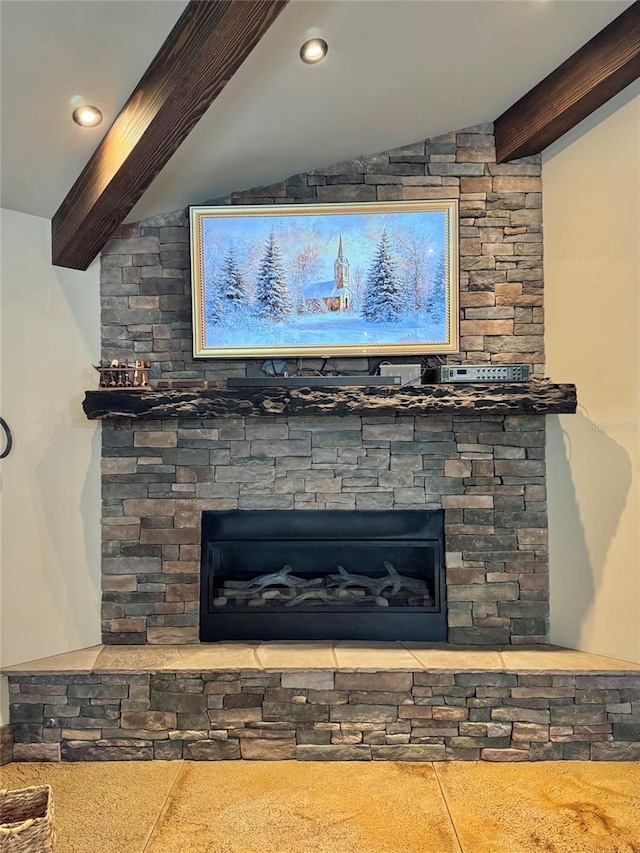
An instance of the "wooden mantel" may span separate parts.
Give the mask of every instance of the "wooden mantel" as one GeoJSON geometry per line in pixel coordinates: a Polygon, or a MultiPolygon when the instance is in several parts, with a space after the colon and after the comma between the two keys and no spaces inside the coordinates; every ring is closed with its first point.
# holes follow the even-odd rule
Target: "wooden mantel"
{"type": "Polygon", "coordinates": [[[119,391],[99,390],[86,392],[83,408],[88,419],[113,419],[121,418],[142,419],[247,417],[285,415],[336,416],[359,415],[405,415],[444,414],[535,415],[575,413],[577,404],[576,389],[574,384],[557,384],[540,380],[527,383],[481,384],[438,384],[392,388],[363,386],[291,388],[221,388],[197,390],[127,390],[119,391]]]}

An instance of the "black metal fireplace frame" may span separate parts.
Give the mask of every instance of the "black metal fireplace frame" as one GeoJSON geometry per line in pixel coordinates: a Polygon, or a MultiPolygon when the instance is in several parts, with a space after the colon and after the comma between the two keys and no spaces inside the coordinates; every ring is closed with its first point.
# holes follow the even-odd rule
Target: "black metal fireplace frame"
{"type": "Polygon", "coordinates": [[[200,619],[200,638],[204,643],[225,640],[379,640],[444,641],[447,637],[446,591],[444,562],[444,514],[442,510],[231,510],[202,512],[200,619]],[[216,553],[216,547],[242,538],[245,542],[274,541],[274,523],[279,529],[288,528],[289,534],[280,536],[278,541],[344,541],[361,540],[368,547],[377,543],[421,543],[433,549],[435,563],[432,594],[435,602],[434,607],[356,607],[342,606],[338,609],[320,607],[298,608],[293,612],[278,608],[267,611],[240,607],[227,611],[212,607],[216,553]],[[328,511],[337,522],[330,536],[317,531],[319,516],[326,523],[328,511]],[[250,520],[251,536],[244,533],[250,520]]]}

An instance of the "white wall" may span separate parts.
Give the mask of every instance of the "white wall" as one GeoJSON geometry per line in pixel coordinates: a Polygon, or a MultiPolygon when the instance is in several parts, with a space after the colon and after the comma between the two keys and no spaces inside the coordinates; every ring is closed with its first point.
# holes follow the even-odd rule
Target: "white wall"
{"type": "Polygon", "coordinates": [[[577,383],[579,414],[548,418],[548,463],[552,642],[640,663],[640,381],[640,84],[639,80],[545,152],[543,169],[545,249],[545,303],[547,374],[555,381],[577,383]]]}
{"type": "MultiPolygon", "coordinates": [[[[53,267],[50,262],[50,221],[4,209],[1,214],[0,412],[13,430],[14,446],[11,455],[0,462],[1,491],[0,596],[0,663],[5,666],[98,643],[100,639],[100,433],[98,423],[86,420],[81,407],[84,389],[96,387],[96,373],[92,367],[99,357],[99,265],[95,262],[86,273],[53,267]]],[[[1,722],[7,722],[5,698],[1,722]]]]}

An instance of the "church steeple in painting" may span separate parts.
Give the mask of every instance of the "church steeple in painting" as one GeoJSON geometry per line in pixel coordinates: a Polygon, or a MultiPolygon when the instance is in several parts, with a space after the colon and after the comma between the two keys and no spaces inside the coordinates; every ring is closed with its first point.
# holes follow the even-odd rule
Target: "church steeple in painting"
{"type": "Polygon", "coordinates": [[[342,236],[340,236],[338,250],[338,254],[334,266],[334,277],[336,289],[350,288],[350,268],[349,261],[344,257],[343,253],[342,236]]]}

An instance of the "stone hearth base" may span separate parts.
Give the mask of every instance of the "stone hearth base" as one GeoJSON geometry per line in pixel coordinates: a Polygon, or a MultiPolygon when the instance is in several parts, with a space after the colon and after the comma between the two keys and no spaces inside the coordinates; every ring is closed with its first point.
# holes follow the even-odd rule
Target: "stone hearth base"
{"type": "Polygon", "coordinates": [[[192,646],[142,647],[97,647],[9,668],[15,761],[51,761],[181,759],[413,760],[418,761],[461,760],[516,761],[572,759],[587,760],[640,760],[640,665],[558,648],[471,650],[444,645],[325,643],[224,644],[192,646]]]}

